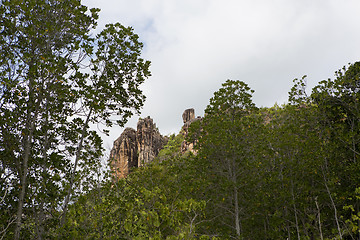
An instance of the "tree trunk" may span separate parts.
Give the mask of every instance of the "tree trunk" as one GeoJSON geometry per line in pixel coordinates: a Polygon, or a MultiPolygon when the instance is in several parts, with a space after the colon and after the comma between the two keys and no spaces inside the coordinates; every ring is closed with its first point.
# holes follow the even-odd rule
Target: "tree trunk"
{"type": "Polygon", "coordinates": [[[291,191],[292,196],[293,204],[295,219],[297,234],[297,236],[299,240],[301,239],[300,236],[299,226],[298,223],[297,210],[295,202],[294,191],[294,185],[292,180],[291,182],[291,186],[292,184],[291,191]]]}
{"type": "Polygon", "coordinates": [[[18,166],[19,171],[20,183],[21,190],[19,194],[19,200],[16,217],[16,226],[14,235],[14,239],[17,240],[20,238],[20,234],[22,222],[23,209],[26,189],[27,185],[26,181],[28,172],[28,162],[30,157],[32,141],[33,141],[33,135],[35,128],[35,124],[38,114],[39,107],[42,100],[41,96],[37,97],[39,98],[37,102],[36,106],[34,106],[33,80],[30,80],[29,85],[29,99],[27,105],[27,113],[26,117],[25,128],[23,131],[28,131],[23,133],[24,135],[24,140],[23,147],[24,145],[23,161],[23,165],[18,166]]]}
{"type": "MultiPolygon", "coordinates": [[[[45,108],[45,114],[46,112],[45,119],[44,124],[43,124],[45,128],[44,138],[43,149],[42,156],[43,154],[43,162],[42,166],[43,176],[48,172],[47,163],[48,155],[48,151],[50,147],[50,142],[47,128],[49,124],[49,119],[48,115],[49,111],[48,104],[48,98],[46,99],[45,108]]],[[[45,219],[44,206],[44,201],[42,200],[43,201],[39,200],[41,201],[39,207],[39,212],[37,221],[37,228],[38,238],[39,240],[43,239],[44,235],[44,225],[43,223],[45,219]]],[[[45,183],[46,179],[42,179],[42,184],[45,190],[45,183]]],[[[40,190],[41,192],[41,187],[40,190]]]]}
{"type": "Polygon", "coordinates": [[[320,209],[317,201],[317,197],[315,197],[315,202],[318,212],[318,221],[319,227],[320,239],[323,240],[322,228],[321,224],[321,220],[320,209]]]}
{"type": "Polygon", "coordinates": [[[74,166],[71,173],[70,180],[70,185],[65,199],[64,204],[63,212],[61,220],[61,226],[63,226],[65,224],[66,216],[68,209],[68,205],[71,199],[73,185],[74,185],[75,174],[77,169],[77,167],[80,157],[81,152],[83,148],[83,142],[86,136],[86,130],[88,126],[92,112],[93,109],[90,109],[85,122],[82,130],[81,137],[80,141],[78,145],[76,154],[74,166]]]}
{"type": "Polygon", "coordinates": [[[22,172],[18,172],[20,176],[21,190],[19,194],[19,200],[16,217],[16,226],[14,239],[17,240],[20,238],[20,233],[22,221],[23,208],[25,196],[26,189],[27,185],[26,182],[28,170],[28,161],[30,156],[31,144],[33,136],[34,124],[34,122],[29,122],[31,121],[30,117],[31,113],[28,113],[28,118],[26,126],[29,127],[29,132],[27,136],[25,136],[24,145],[23,166],[23,167],[18,169],[22,169],[22,172]]]}
{"type": "Polygon", "coordinates": [[[334,215],[337,226],[337,228],[339,235],[340,239],[344,239],[342,237],[342,234],[338,218],[337,213],[337,209],[335,203],[333,199],[329,188],[327,184],[327,180],[325,176],[324,170],[322,169],[324,181],[324,184],[326,188],[328,194],[331,201],[332,206],[334,210],[334,215]]]}
{"type": "Polygon", "coordinates": [[[239,208],[238,193],[237,188],[234,184],[234,201],[235,207],[234,211],[235,217],[235,225],[236,233],[239,239],[240,239],[241,233],[240,222],[239,213],[240,215],[239,208]]]}

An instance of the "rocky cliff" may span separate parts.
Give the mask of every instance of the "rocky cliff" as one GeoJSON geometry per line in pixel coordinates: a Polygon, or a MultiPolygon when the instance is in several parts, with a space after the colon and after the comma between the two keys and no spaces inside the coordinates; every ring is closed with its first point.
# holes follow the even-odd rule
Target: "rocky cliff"
{"type": "MultiPolygon", "coordinates": [[[[168,140],[167,137],[162,136],[151,118],[147,116],[147,118],[138,120],[137,130],[130,128],[126,128],[120,136],[114,143],[113,148],[110,153],[110,165],[113,171],[114,178],[125,178],[131,171],[131,169],[139,167],[154,160],[160,151],[166,144],[168,140]]],[[[189,128],[191,123],[203,119],[200,117],[195,118],[195,112],[193,108],[185,110],[182,116],[184,125],[180,134],[184,134],[185,139],[188,134],[189,128]]],[[[180,153],[184,153],[188,151],[195,153],[194,148],[195,142],[190,142],[184,141],[181,145],[180,153]]]]}
{"type": "Polygon", "coordinates": [[[147,118],[139,120],[137,126],[137,130],[130,128],[126,128],[120,136],[114,143],[113,148],[110,153],[110,165],[112,169],[115,178],[123,178],[127,176],[131,170],[131,169],[139,167],[154,160],[159,152],[167,142],[167,138],[161,135],[159,131],[151,118],[147,116],[147,118]]]}

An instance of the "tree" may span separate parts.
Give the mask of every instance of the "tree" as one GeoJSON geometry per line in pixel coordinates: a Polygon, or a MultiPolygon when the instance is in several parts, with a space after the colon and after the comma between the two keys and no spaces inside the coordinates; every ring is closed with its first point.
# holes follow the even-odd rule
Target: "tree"
{"type": "MultiPolygon", "coordinates": [[[[320,114],[321,126],[324,131],[328,132],[327,137],[328,153],[324,170],[326,174],[327,190],[332,203],[336,218],[351,219],[349,212],[344,212],[342,208],[350,206],[354,209],[355,214],[359,213],[360,205],[357,193],[358,184],[360,180],[360,176],[358,171],[359,167],[360,125],[359,85],[360,77],[360,62],[356,62],[335,72],[335,80],[330,79],[322,81],[313,90],[311,98],[318,106],[320,114]]],[[[352,229],[338,220],[337,229],[340,237],[348,235],[359,238],[360,234],[358,230],[353,228],[352,229]]],[[[360,221],[356,224],[359,226],[360,221]]]]}
{"type": "MultiPolygon", "coordinates": [[[[342,237],[343,227],[339,231],[340,217],[334,191],[335,178],[329,170],[328,161],[334,146],[328,143],[328,131],[321,126],[322,117],[320,109],[305,92],[305,78],[296,79],[289,96],[290,104],[279,107],[257,109],[251,100],[251,91],[245,83],[236,81],[228,81],[215,94],[206,110],[207,114],[203,121],[191,126],[189,141],[198,140],[198,154],[195,158],[193,181],[199,183],[201,195],[197,198],[207,202],[205,223],[200,228],[202,233],[232,238],[265,238],[274,239],[283,238],[312,239],[337,236],[342,237]],[[211,230],[206,229],[211,225],[211,230]]],[[[347,209],[352,209],[350,204],[347,209]]]]}
{"type": "Polygon", "coordinates": [[[56,0],[48,1],[42,0],[22,1],[2,0],[0,6],[0,116],[1,126],[0,145],[2,193],[4,198],[0,207],[11,216],[15,215],[16,226],[12,225],[15,219],[9,218],[2,227],[7,235],[19,240],[21,232],[40,239],[46,236],[45,227],[57,225],[60,217],[57,210],[62,207],[61,218],[63,224],[66,220],[66,213],[75,188],[81,191],[81,183],[84,174],[96,170],[102,152],[101,139],[95,131],[90,130],[90,124],[104,123],[109,128],[115,119],[117,124],[123,125],[132,114],[139,112],[145,99],[139,87],[150,74],[149,70],[150,62],[140,58],[142,44],[132,28],[116,24],[110,24],[95,37],[91,37],[91,30],[95,28],[99,9],[89,9],[77,0],[64,1],[56,0]]]}
{"type": "Polygon", "coordinates": [[[316,107],[310,105],[306,105],[306,101],[286,106],[268,109],[267,113],[270,121],[266,125],[267,130],[266,143],[267,151],[265,157],[266,161],[263,161],[262,177],[263,181],[261,191],[263,198],[260,211],[267,213],[268,228],[270,233],[276,238],[295,238],[300,239],[305,237],[311,239],[319,234],[318,224],[315,224],[315,217],[318,213],[316,206],[316,200],[322,208],[326,196],[322,183],[322,179],[321,168],[325,149],[321,147],[322,139],[319,131],[317,122],[318,118],[317,114],[316,107]]]}
{"type": "Polygon", "coordinates": [[[251,171],[254,163],[254,142],[256,133],[259,129],[261,118],[256,114],[257,109],[251,99],[253,91],[244,82],[240,81],[227,80],[218,91],[216,91],[205,111],[206,115],[198,129],[192,128],[190,136],[196,136],[200,135],[197,146],[199,151],[197,158],[199,164],[204,166],[205,175],[210,183],[205,193],[210,201],[208,207],[216,221],[212,222],[216,231],[216,225],[221,224],[219,227],[224,235],[239,238],[244,236],[242,225],[248,213],[247,211],[248,201],[247,196],[252,190],[252,181],[247,178],[251,171]],[[214,189],[216,189],[216,195],[212,194],[214,189]]]}

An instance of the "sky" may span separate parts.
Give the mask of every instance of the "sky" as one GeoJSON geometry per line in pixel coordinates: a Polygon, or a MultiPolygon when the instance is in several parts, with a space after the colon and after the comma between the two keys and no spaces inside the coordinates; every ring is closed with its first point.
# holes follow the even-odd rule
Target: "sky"
{"type": "MultiPolygon", "coordinates": [[[[307,75],[308,91],[320,81],[334,77],[334,72],[346,65],[360,60],[360,0],[354,0],[147,0],[82,0],[85,6],[101,8],[98,30],[102,29],[106,23],[118,22],[126,26],[132,26],[144,44],[142,58],[151,61],[152,76],[143,84],[142,89],[147,98],[140,117],[151,117],[163,135],[178,133],[182,125],[182,114],[185,109],[194,108],[196,116],[202,116],[209,100],[227,79],[244,81],[255,91],[253,100],[258,107],[271,107],[276,103],[280,105],[286,103],[293,79],[307,75]]],[[[114,127],[110,131],[110,137],[103,136],[105,149],[109,150],[124,128],[114,127]]],[[[135,116],[124,126],[135,128],[139,116],[135,116]]]]}

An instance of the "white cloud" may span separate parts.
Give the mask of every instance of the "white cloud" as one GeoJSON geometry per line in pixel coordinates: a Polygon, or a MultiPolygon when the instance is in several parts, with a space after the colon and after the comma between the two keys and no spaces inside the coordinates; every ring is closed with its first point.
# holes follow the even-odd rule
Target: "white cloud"
{"type": "MultiPolygon", "coordinates": [[[[292,84],[292,79],[307,74],[311,87],[321,80],[332,76],[335,70],[350,62],[360,60],[360,0],[272,0],[133,0],[129,1],[121,0],[86,0],[84,4],[101,8],[100,26],[107,22],[118,22],[133,26],[145,44],[144,57],[152,61],[152,76],[144,85],[144,91],[147,96],[147,101],[143,111],[143,116],[151,115],[163,134],[179,131],[182,123],[181,114],[185,108],[194,107],[197,115],[201,115],[210,98],[226,79],[239,79],[248,83],[255,91],[255,102],[261,106],[272,106],[275,102],[283,103],[292,84]]],[[[120,130],[112,135],[111,142],[120,134],[120,130]]],[[[128,125],[135,127],[135,119],[128,125]]]]}

